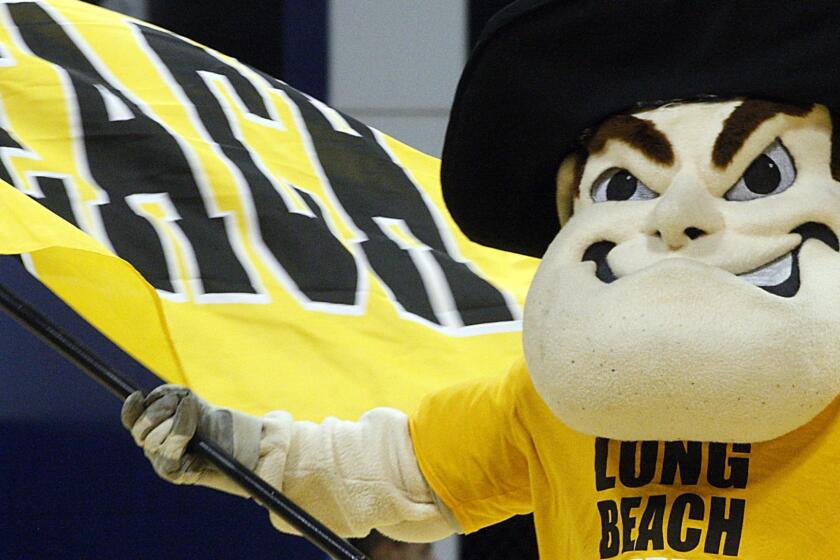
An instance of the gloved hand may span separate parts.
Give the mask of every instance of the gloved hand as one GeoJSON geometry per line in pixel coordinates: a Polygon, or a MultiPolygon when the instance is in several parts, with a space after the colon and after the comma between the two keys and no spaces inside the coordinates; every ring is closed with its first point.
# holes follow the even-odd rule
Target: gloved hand
{"type": "MultiPolygon", "coordinates": [[[[380,408],[367,412],[357,422],[328,417],[319,424],[295,420],[288,411],[276,411],[257,417],[211,405],[186,388],[174,385],[163,385],[144,396],[139,392],[132,394],[123,404],[122,421],[162,478],[178,484],[199,484],[242,496],[248,494],[208,463],[186,452],[187,444],[196,433],[219,444],[242,463],[341,535],[362,537],[376,526],[388,536],[402,540],[431,541],[462,530],[457,520],[429,486],[420,470],[414,453],[406,414],[394,409],[380,408]]],[[[295,532],[284,520],[272,515],[272,522],[282,531],[295,532]]]]}
{"type": "Polygon", "coordinates": [[[203,438],[214,441],[248,468],[253,470],[259,457],[259,445],[262,426],[262,419],[239,412],[213,406],[201,399],[189,389],[175,385],[161,385],[145,396],[139,391],[131,394],[124,403],[121,415],[122,423],[131,433],[137,445],[141,447],[157,473],[166,480],[178,484],[194,484],[201,483],[217,487],[214,482],[221,476],[210,463],[197,456],[186,452],[186,447],[196,432],[203,438]]]}

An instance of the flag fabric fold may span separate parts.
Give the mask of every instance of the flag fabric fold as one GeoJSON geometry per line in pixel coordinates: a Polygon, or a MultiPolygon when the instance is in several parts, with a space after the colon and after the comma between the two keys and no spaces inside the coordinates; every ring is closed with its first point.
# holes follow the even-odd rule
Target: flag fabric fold
{"type": "Polygon", "coordinates": [[[214,51],[140,21],[71,0],[34,0],[0,3],[0,189],[0,253],[20,254],[29,270],[96,327],[166,381],[189,385],[210,401],[256,414],[283,407],[302,419],[319,419],[329,414],[352,419],[373,406],[387,405],[410,411],[424,393],[461,380],[504,371],[520,351],[519,328],[525,292],[536,267],[536,260],[477,246],[461,235],[444,208],[438,180],[439,162],[285,84],[214,51]]]}

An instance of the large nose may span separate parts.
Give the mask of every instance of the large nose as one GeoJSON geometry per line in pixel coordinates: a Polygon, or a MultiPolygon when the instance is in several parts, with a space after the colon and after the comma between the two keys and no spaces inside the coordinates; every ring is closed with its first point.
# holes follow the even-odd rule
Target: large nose
{"type": "Polygon", "coordinates": [[[724,225],[724,218],[716,203],[716,198],[709,192],[699,176],[689,170],[683,170],[677,174],[669,187],[659,199],[650,218],[648,229],[650,234],[660,236],[671,249],[680,249],[692,240],[702,236],[714,233],[722,229],[724,225]]]}

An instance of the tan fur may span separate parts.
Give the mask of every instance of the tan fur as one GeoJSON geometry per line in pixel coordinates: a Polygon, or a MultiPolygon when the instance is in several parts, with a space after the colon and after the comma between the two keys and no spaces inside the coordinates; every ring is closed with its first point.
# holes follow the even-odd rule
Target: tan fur
{"type": "Polygon", "coordinates": [[[833,126],[831,160],[831,170],[832,176],[836,181],[840,181],[840,114],[832,110],[831,117],[833,126]]]}
{"type": "Polygon", "coordinates": [[[557,184],[556,199],[557,210],[561,225],[565,223],[571,217],[572,211],[572,200],[579,195],[580,182],[585,164],[585,156],[578,153],[573,153],[565,158],[558,170],[556,184],[557,184]]]}
{"type": "Polygon", "coordinates": [[[666,106],[640,115],[668,137],[674,152],[674,165],[662,166],[623,142],[610,142],[588,159],[581,180],[581,196],[575,200],[575,212],[546,252],[528,296],[523,331],[526,358],[537,390],[559,418],[571,427],[591,435],[630,440],[760,441],[775,438],[808,422],[840,393],[840,346],[835,342],[840,336],[840,255],[821,241],[809,240],[799,253],[801,285],[797,296],[781,299],[735,276],[771,262],[799,246],[800,236],[789,232],[805,222],[819,222],[840,233],[840,184],[831,177],[832,129],[828,110],[821,106],[802,117],[779,111],[757,124],[745,138],[735,134],[741,144],[724,170],[710,163],[715,143],[741,101],[666,106]],[[788,191],[743,203],[723,199],[756,157],[778,137],[794,158],[798,176],[788,191]],[[590,187],[606,169],[626,168],[660,196],[647,201],[593,202],[590,187]],[[586,248],[603,239],[616,244],[606,260],[618,279],[608,285],[595,277],[593,263],[581,261],[586,248]],[[707,233],[695,239],[684,234],[692,226],[707,233]]]}

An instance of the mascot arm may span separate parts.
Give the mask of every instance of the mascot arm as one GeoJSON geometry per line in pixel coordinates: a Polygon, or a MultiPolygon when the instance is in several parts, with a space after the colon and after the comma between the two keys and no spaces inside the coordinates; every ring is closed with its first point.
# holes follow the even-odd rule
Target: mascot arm
{"type": "MultiPolygon", "coordinates": [[[[165,384],[144,397],[139,392],[129,397],[123,408],[123,422],[152,463],[157,473],[169,481],[180,484],[198,484],[241,495],[243,491],[211,466],[186,452],[186,445],[196,432],[219,443],[239,460],[339,534],[346,537],[365,536],[373,527],[393,538],[412,541],[437,540],[460,530],[457,521],[429,487],[418,467],[409,433],[407,416],[398,410],[386,408],[373,409],[354,422],[329,418],[320,423],[294,421],[289,413],[280,411],[257,417],[210,405],[185,388],[165,384]]],[[[281,531],[294,532],[286,523],[272,515],[272,523],[281,531]]]]}

